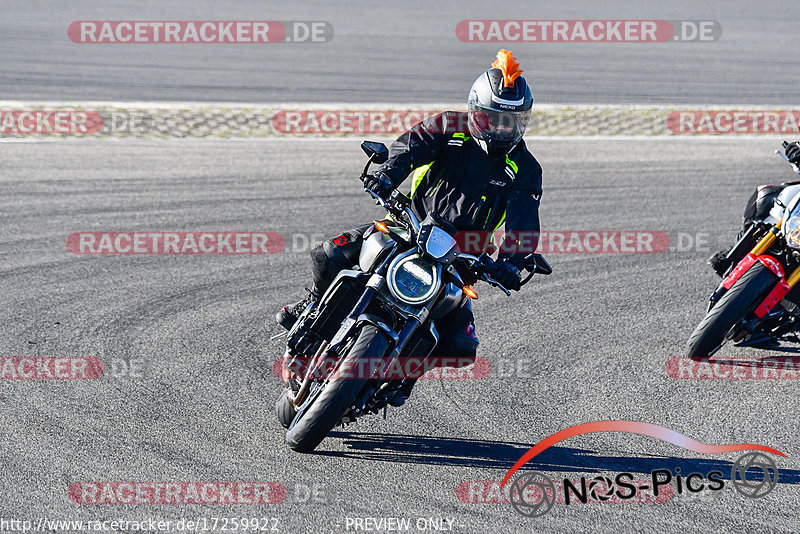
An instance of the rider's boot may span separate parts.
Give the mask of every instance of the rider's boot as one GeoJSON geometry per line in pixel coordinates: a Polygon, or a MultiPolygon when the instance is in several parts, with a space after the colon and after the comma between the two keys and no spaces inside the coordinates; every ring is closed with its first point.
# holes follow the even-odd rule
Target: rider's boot
{"type": "Polygon", "coordinates": [[[724,277],[726,273],[730,270],[731,266],[739,263],[746,255],[758,242],[758,227],[751,221],[745,221],[742,229],[737,236],[735,244],[731,247],[725,250],[718,252],[709,258],[707,262],[720,277],[724,277]]]}
{"type": "Polygon", "coordinates": [[[414,379],[407,379],[405,383],[401,387],[388,402],[391,406],[395,407],[399,407],[405,404],[409,397],[417,380],[416,378],[414,379]]]}
{"type": "Polygon", "coordinates": [[[711,256],[707,261],[707,262],[718,275],[722,277],[727,272],[731,265],[732,261],[728,256],[730,249],[726,249],[718,252],[711,256]]]}
{"type": "Polygon", "coordinates": [[[318,301],[322,293],[314,285],[311,289],[306,288],[308,295],[303,299],[297,302],[288,304],[281,308],[277,313],[275,317],[277,323],[287,330],[290,330],[302,313],[310,303],[318,301]]]}

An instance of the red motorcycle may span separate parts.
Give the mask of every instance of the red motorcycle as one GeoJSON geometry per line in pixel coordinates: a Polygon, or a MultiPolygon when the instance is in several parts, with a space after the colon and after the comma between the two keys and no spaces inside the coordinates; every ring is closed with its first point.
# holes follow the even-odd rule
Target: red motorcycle
{"type": "MultiPolygon", "coordinates": [[[[728,254],[734,262],[710,298],[705,317],[694,330],[687,343],[687,356],[694,358],[707,358],[714,354],[727,342],[731,340],[741,346],[762,346],[787,341],[800,342],[797,332],[800,327],[800,288],[795,287],[800,280],[800,182],[787,183],[777,197],[771,210],[766,218],[754,222],[728,254]],[[754,247],[747,252],[754,242],[754,247]]],[[[777,154],[789,161],[783,153],[776,150],[777,154]]],[[[800,169],[792,164],[793,169],[800,174],[800,169]]],[[[784,149],[789,145],[784,141],[784,149]]]]}

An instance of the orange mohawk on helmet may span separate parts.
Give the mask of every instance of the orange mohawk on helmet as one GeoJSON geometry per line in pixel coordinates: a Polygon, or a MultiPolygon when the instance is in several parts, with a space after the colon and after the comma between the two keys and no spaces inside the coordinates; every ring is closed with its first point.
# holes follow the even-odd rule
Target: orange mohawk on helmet
{"type": "Polygon", "coordinates": [[[502,71],[504,80],[504,86],[509,87],[514,87],[515,81],[524,71],[520,69],[518,61],[513,56],[513,52],[502,49],[497,52],[497,59],[493,62],[491,66],[499,69],[502,71]]]}

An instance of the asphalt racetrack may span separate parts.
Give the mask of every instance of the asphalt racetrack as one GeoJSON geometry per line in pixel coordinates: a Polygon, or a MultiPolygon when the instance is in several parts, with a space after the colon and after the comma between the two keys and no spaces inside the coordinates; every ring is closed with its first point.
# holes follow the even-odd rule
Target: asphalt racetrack
{"type": "MultiPolygon", "coordinates": [[[[796,382],[789,380],[674,380],[664,372],[668,359],[682,355],[684,342],[703,314],[706,298],[718,280],[704,262],[709,253],[728,245],[737,230],[744,201],[756,185],[792,179],[789,167],[771,153],[778,139],[682,138],[531,139],[527,142],[545,170],[542,229],[663,231],[670,236],[672,250],[651,254],[551,254],[554,275],[537,279],[510,299],[484,284],[475,307],[481,355],[493,366],[484,380],[421,380],[407,406],[338,430],[312,455],[298,455],[287,448],[272,408],[281,387],[271,368],[282,349],[268,338],[279,330],[270,319],[279,305],[298,299],[309,278],[308,243],[381,216],[355,180],[363,161],[356,138],[243,141],[130,141],[24,142],[3,144],[0,269],[0,344],[1,356],[96,357],[104,362],[106,373],[96,380],[3,381],[1,517],[87,520],[219,517],[275,517],[279,532],[355,532],[356,519],[391,517],[451,519],[451,532],[647,532],[796,531],[800,440],[796,431],[796,382]],[[728,484],[723,490],[678,495],[663,504],[558,504],[544,517],[525,519],[506,504],[465,503],[455,493],[462,481],[498,481],[532,444],[568,426],[607,418],[657,423],[709,444],[758,443],[781,449],[779,485],[764,499],[747,499],[728,484]],[[74,231],[269,231],[283,234],[287,246],[276,254],[243,256],[77,255],[66,250],[67,236],[74,231]],[[276,481],[287,487],[285,501],[269,506],[78,505],[69,499],[69,488],[78,481],[276,481]]],[[[734,454],[702,455],[645,436],[604,433],[572,438],[550,449],[529,465],[555,479],[627,471],[647,478],[652,469],[680,467],[684,473],[716,466],[729,473],[734,454]]],[[[725,346],[720,357],[786,355],[725,346]]]]}
{"type": "Polygon", "coordinates": [[[3,68],[0,74],[0,95],[7,100],[221,101],[295,103],[424,103],[461,101],[479,72],[492,62],[499,46],[515,52],[539,103],[646,104],[743,104],[784,105],[794,103],[800,76],[795,63],[800,41],[796,27],[800,8],[793,2],[734,0],[723,2],[666,3],[658,0],[579,2],[507,0],[500,5],[459,1],[348,2],[346,10],[340,4],[316,0],[292,3],[256,0],[221,3],[211,0],[139,1],[92,1],[47,3],[7,2],[0,24],[3,68]],[[67,29],[74,21],[123,21],[327,21],[334,34],[324,42],[283,42],[271,44],[95,44],[68,41],[67,29]],[[462,20],[629,20],[716,21],[722,30],[718,40],[708,42],[615,43],[611,42],[465,42],[456,37],[456,27],[462,20]]]}

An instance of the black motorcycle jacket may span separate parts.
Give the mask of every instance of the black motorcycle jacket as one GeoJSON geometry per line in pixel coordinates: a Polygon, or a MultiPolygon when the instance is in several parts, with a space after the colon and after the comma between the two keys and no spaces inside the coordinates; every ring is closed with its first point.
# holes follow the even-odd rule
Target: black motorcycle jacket
{"type": "Polygon", "coordinates": [[[461,231],[494,231],[505,222],[505,231],[516,240],[519,235],[525,234],[525,242],[518,247],[506,245],[500,248],[500,259],[509,259],[518,269],[522,268],[525,255],[533,251],[537,242],[536,234],[540,228],[538,210],[542,192],[542,168],[522,141],[504,157],[490,158],[471,137],[467,125],[467,113],[448,111],[424,120],[401,135],[390,147],[390,156],[381,169],[397,187],[412,174],[411,197],[415,214],[422,220],[431,210],[461,231]]]}

